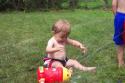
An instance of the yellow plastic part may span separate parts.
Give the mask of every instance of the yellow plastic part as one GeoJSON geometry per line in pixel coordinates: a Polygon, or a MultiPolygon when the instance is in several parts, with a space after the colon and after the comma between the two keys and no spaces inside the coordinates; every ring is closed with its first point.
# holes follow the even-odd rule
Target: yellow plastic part
{"type": "Polygon", "coordinates": [[[70,76],[71,78],[71,73],[67,68],[63,67],[63,81],[65,81],[69,80],[70,76]]]}

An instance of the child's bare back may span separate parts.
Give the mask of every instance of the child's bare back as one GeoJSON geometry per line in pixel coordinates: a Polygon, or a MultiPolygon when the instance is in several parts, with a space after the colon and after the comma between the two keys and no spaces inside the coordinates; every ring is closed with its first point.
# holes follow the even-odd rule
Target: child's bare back
{"type": "Polygon", "coordinates": [[[125,13],[125,0],[112,0],[112,6],[114,14],[117,12],[125,13]]]}
{"type": "Polygon", "coordinates": [[[118,12],[122,12],[125,13],[125,0],[117,0],[118,4],[117,9],[118,12]]]}

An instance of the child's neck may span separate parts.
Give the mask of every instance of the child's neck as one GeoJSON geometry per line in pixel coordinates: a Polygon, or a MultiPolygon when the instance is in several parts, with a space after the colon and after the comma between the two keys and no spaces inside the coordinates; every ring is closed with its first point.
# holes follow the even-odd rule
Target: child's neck
{"type": "Polygon", "coordinates": [[[58,39],[58,36],[54,35],[53,38],[59,43],[64,43],[66,41],[61,41],[59,37],[58,39]]]}

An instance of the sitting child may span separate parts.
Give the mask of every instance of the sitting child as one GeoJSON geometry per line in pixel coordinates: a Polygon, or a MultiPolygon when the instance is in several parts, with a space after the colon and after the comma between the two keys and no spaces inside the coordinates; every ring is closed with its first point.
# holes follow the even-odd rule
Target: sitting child
{"type": "Polygon", "coordinates": [[[81,49],[81,50],[84,54],[86,52],[86,48],[79,42],[75,40],[68,38],[69,35],[71,30],[69,22],[65,20],[59,20],[53,25],[52,29],[53,35],[49,41],[48,40],[48,44],[46,48],[47,57],[45,59],[45,63],[43,63],[48,65],[48,67],[64,67],[71,68],[73,67],[83,71],[95,71],[96,69],[96,67],[86,67],[80,64],[77,60],[69,59],[68,59],[66,55],[67,55],[66,53],[65,46],[69,44],[81,49]]]}

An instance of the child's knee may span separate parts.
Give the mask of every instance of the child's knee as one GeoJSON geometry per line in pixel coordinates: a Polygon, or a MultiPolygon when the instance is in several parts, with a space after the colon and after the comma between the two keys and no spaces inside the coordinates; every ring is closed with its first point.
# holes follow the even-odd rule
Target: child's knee
{"type": "Polygon", "coordinates": [[[72,60],[72,63],[77,63],[79,61],[75,60],[72,60]]]}
{"type": "Polygon", "coordinates": [[[61,63],[56,61],[57,62],[53,62],[52,65],[52,67],[63,67],[63,65],[61,63]]]}
{"type": "Polygon", "coordinates": [[[76,63],[78,63],[78,61],[73,59],[70,59],[70,63],[73,65],[76,63]]]}

